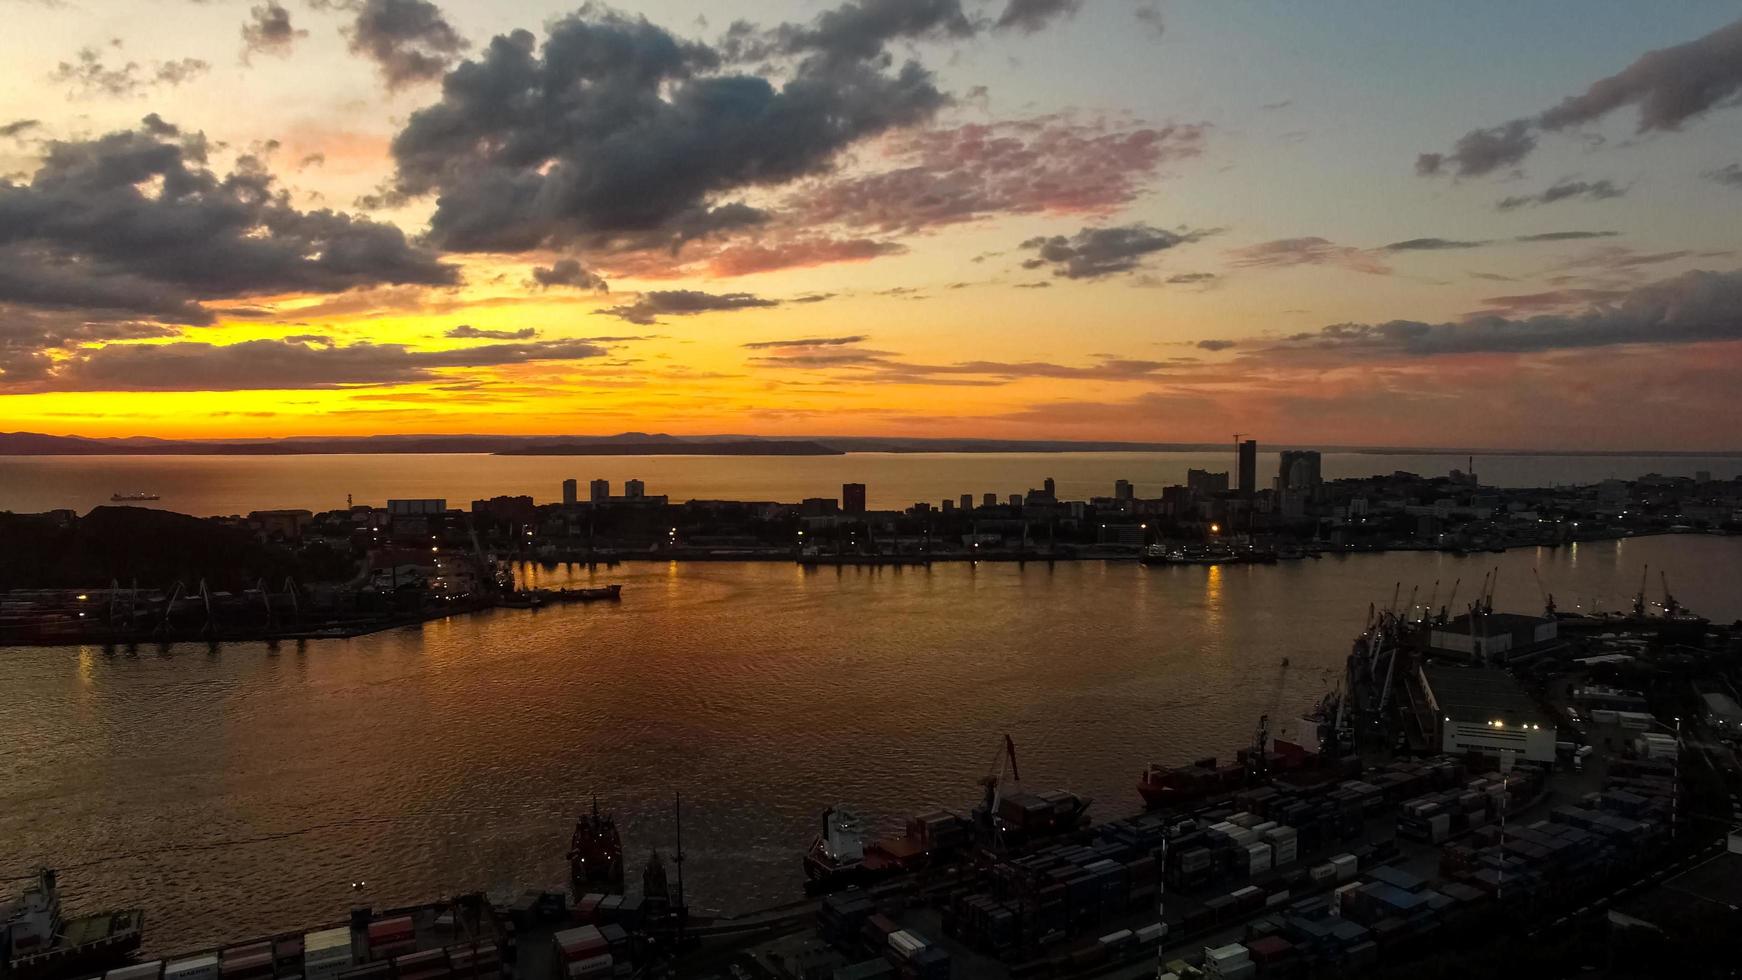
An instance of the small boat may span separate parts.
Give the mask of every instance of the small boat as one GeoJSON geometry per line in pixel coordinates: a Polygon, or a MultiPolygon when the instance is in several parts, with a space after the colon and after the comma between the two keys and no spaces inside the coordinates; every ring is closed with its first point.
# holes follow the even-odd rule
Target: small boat
{"type": "Polygon", "coordinates": [[[116,492],[111,497],[111,502],[133,502],[156,501],[161,499],[158,494],[145,492],[130,492],[126,493],[116,492]]]}
{"type": "Polygon", "coordinates": [[[122,964],[140,945],[143,933],[144,913],[138,909],[108,912],[62,919],[56,871],[44,868],[18,898],[0,904],[0,950],[6,958],[0,965],[0,975],[17,980],[41,980],[89,974],[122,964]]]}

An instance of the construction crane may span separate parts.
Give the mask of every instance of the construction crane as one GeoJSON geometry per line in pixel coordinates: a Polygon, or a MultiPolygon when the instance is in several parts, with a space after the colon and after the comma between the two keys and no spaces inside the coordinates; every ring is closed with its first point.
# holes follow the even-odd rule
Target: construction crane
{"type": "Polygon", "coordinates": [[[1488,588],[1484,606],[1484,615],[1492,614],[1493,610],[1493,602],[1497,587],[1500,570],[1498,566],[1495,566],[1488,588]]]}
{"type": "Polygon", "coordinates": [[[1552,620],[1556,615],[1556,605],[1552,594],[1547,591],[1541,579],[1537,569],[1533,566],[1533,577],[1538,587],[1544,602],[1544,615],[1552,620]]]}
{"type": "Polygon", "coordinates": [[[1671,593],[1667,581],[1667,575],[1660,568],[1660,575],[1664,596],[1664,613],[1666,617],[1675,617],[1681,610],[1679,603],[1671,593]]]}
{"type": "Polygon", "coordinates": [[[1639,588],[1634,597],[1633,604],[1633,616],[1643,619],[1646,615],[1646,596],[1645,591],[1650,566],[1646,564],[1642,572],[1642,576],[1639,588]]]}
{"type": "Polygon", "coordinates": [[[1458,590],[1461,584],[1461,577],[1454,579],[1454,583],[1446,602],[1440,609],[1438,620],[1442,626],[1448,621],[1449,615],[1449,608],[1455,607],[1455,602],[1458,590]]]}
{"type": "Polygon", "coordinates": [[[1435,609],[1435,602],[1437,599],[1440,580],[1435,579],[1430,595],[1426,603],[1422,608],[1423,610],[1420,622],[1425,624],[1433,617],[1435,609]]]}

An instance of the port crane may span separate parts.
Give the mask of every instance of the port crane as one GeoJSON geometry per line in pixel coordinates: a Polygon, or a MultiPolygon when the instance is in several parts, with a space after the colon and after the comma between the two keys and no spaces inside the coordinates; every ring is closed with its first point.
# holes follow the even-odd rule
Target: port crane
{"type": "Polygon", "coordinates": [[[1544,616],[1551,619],[1556,618],[1556,605],[1552,593],[1548,592],[1541,579],[1537,569],[1533,567],[1533,575],[1544,602],[1544,616]]]}
{"type": "Polygon", "coordinates": [[[997,754],[986,775],[981,778],[980,783],[985,789],[984,804],[988,842],[995,850],[1002,850],[1004,842],[1003,824],[998,812],[1003,797],[1002,786],[1007,772],[1011,781],[1020,788],[1021,780],[1013,739],[1006,732],[997,754]]]}
{"type": "Polygon", "coordinates": [[[1639,588],[1633,599],[1633,616],[1643,619],[1646,615],[1647,602],[1645,590],[1649,572],[1649,564],[1646,564],[1643,569],[1639,588]]]}
{"type": "Polygon", "coordinates": [[[1673,617],[1682,611],[1682,607],[1670,591],[1667,580],[1667,575],[1660,568],[1660,575],[1664,596],[1663,608],[1666,617],[1673,617]]]}

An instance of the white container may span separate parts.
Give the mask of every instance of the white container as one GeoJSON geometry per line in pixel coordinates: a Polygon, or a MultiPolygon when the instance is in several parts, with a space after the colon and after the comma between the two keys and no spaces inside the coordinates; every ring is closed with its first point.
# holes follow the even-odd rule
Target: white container
{"type": "Polygon", "coordinates": [[[1213,964],[1217,966],[1229,966],[1250,961],[1250,952],[1243,944],[1233,943],[1220,947],[1204,947],[1204,957],[1206,965],[1213,964]]]}
{"type": "Polygon", "coordinates": [[[215,953],[167,964],[164,969],[164,980],[215,980],[219,975],[219,959],[215,953]]]}
{"type": "Polygon", "coordinates": [[[1269,831],[1276,829],[1279,825],[1276,821],[1265,821],[1248,828],[1261,835],[1266,835],[1269,831]]]}
{"type": "Polygon", "coordinates": [[[104,980],[157,980],[163,969],[163,961],[158,960],[130,965],[111,970],[104,974],[104,980]]]}
{"type": "Polygon", "coordinates": [[[1098,941],[1101,945],[1110,947],[1120,945],[1132,939],[1134,934],[1130,929],[1124,929],[1100,937],[1098,941]]]}
{"type": "Polygon", "coordinates": [[[1335,866],[1329,863],[1326,863],[1314,866],[1310,869],[1310,874],[1312,881],[1321,883],[1329,881],[1335,878],[1336,874],[1336,870],[1335,866]]]}
{"type": "Polygon", "coordinates": [[[890,935],[889,940],[890,948],[896,952],[898,956],[904,959],[909,959],[927,946],[925,941],[907,930],[900,930],[890,935]]]}
{"type": "Polygon", "coordinates": [[[1140,945],[1151,945],[1158,944],[1167,936],[1167,924],[1163,922],[1156,922],[1136,930],[1135,937],[1140,945]]]}
{"type": "Polygon", "coordinates": [[[1346,853],[1332,857],[1331,862],[1335,870],[1335,876],[1338,881],[1348,881],[1353,879],[1358,871],[1358,859],[1352,854],[1346,853]]]}

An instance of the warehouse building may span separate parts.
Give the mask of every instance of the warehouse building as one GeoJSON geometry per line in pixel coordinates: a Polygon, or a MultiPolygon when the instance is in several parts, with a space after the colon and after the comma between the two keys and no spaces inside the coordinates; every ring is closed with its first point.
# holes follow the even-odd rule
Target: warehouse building
{"type": "Polygon", "coordinates": [[[1556,731],[1554,721],[1522,690],[1508,672],[1494,668],[1429,665],[1422,668],[1421,686],[1435,721],[1440,751],[1459,755],[1474,753],[1499,758],[1510,751],[1515,760],[1553,764],[1556,758],[1556,731]]]}
{"type": "Polygon", "coordinates": [[[1501,662],[1548,647],[1558,641],[1558,625],[1555,619],[1511,613],[1479,613],[1473,617],[1467,613],[1432,627],[1429,639],[1430,654],[1479,663],[1501,662]]]}

